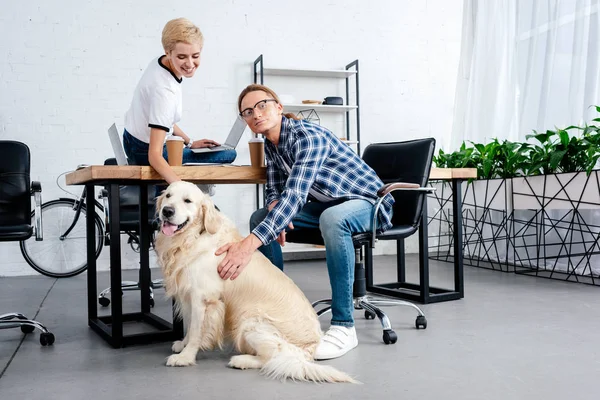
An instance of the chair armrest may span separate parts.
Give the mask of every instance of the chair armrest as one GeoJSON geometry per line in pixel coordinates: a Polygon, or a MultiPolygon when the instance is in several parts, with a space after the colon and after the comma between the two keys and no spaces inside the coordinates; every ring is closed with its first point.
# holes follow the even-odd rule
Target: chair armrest
{"type": "Polygon", "coordinates": [[[421,187],[419,184],[402,182],[396,182],[392,183],[388,183],[378,190],[377,194],[379,198],[375,206],[372,221],[372,225],[371,248],[375,248],[377,224],[377,218],[378,212],[382,202],[386,195],[394,191],[414,191],[426,193],[431,193],[435,192],[436,188],[430,187],[421,187]]]}
{"type": "Polygon", "coordinates": [[[383,197],[393,191],[399,190],[410,191],[418,191],[430,193],[434,192],[436,189],[432,187],[422,187],[418,184],[402,182],[396,182],[394,183],[389,183],[380,188],[377,193],[378,197],[383,197]]]}
{"type": "Polygon", "coordinates": [[[35,205],[34,217],[35,221],[34,228],[35,226],[35,235],[36,241],[43,241],[43,234],[42,213],[41,208],[42,202],[41,191],[42,193],[41,183],[37,181],[31,181],[31,193],[34,197],[35,205]]]}

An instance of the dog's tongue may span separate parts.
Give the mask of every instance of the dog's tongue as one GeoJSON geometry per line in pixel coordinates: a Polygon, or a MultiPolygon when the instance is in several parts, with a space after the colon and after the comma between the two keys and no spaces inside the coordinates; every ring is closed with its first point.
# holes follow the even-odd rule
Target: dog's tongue
{"type": "Polygon", "coordinates": [[[162,225],[162,233],[167,236],[172,236],[175,232],[177,229],[177,225],[172,224],[166,221],[164,221],[162,225]]]}

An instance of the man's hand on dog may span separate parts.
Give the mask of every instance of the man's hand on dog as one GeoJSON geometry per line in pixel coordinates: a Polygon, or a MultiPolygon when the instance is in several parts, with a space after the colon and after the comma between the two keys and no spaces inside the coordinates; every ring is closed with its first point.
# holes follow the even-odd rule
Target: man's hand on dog
{"type": "Polygon", "coordinates": [[[218,266],[217,270],[221,278],[225,280],[229,279],[233,280],[238,277],[249,262],[255,250],[263,244],[255,235],[251,234],[240,242],[234,243],[229,243],[220,247],[214,254],[218,256],[226,252],[226,255],[218,266]]]}

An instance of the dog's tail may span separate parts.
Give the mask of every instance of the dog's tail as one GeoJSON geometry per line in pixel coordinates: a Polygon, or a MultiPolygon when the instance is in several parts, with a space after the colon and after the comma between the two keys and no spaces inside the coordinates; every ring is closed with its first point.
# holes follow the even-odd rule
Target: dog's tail
{"type": "Polygon", "coordinates": [[[336,383],[334,382],[360,383],[345,373],[338,370],[331,366],[317,364],[307,359],[305,354],[300,348],[288,343],[284,342],[280,344],[280,350],[274,353],[271,359],[268,360],[261,369],[261,373],[272,379],[284,380],[288,378],[293,380],[336,383]]]}

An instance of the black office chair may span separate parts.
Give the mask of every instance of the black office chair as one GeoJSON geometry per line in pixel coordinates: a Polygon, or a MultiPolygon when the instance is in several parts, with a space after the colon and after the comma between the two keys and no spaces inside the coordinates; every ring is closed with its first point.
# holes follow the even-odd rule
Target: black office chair
{"type": "MultiPolygon", "coordinates": [[[[0,241],[17,241],[28,240],[35,232],[36,240],[42,240],[41,201],[41,186],[39,182],[30,182],[30,150],[23,142],[1,140],[0,145],[0,241]],[[35,227],[31,225],[31,198],[33,194],[35,201],[35,227]]],[[[23,333],[32,333],[36,328],[41,331],[40,342],[43,346],[54,344],[55,336],[43,325],[37,321],[29,319],[21,313],[14,313],[0,315],[0,329],[6,329],[19,327],[23,333]]]]}
{"type": "MultiPolygon", "coordinates": [[[[120,217],[120,231],[128,236],[128,243],[134,251],[139,251],[139,186],[120,186],[119,190],[120,206],[119,219],[120,217]]],[[[154,186],[149,186],[148,191],[148,217],[149,225],[152,227],[149,239],[152,246],[153,243],[154,233],[157,228],[155,213],[155,191],[154,186]]],[[[109,234],[110,230],[109,223],[109,217],[108,192],[103,190],[106,230],[105,245],[108,245],[112,239],[109,234]]],[[[107,288],[100,292],[98,299],[100,305],[107,308],[110,304],[110,298],[106,296],[111,295],[111,289],[107,288]]],[[[121,285],[122,292],[140,290],[139,281],[123,281],[121,285]]],[[[162,279],[151,280],[150,289],[150,305],[154,307],[154,289],[163,287],[163,283],[162,279]]],[[[117,165],[117,160],[114,158],[110,158],[105,161],[104,165],[117,165]]]]}
{"type": "MultiPolygon", "coordinates": [[[[367,287],[372,285],[372,250],[377,240],[395,240],[398,244],[398,280],[404,282],[404,239],[419,231],[421,240],[420,251],[421,262],[427,259],[427,237],[426,202],[427,194],[435,189],[426,187],[431,168],[435,145],[435,139],[429,138],[402,142],[371,144],[364,150],[363,159],[377,174],[384,184],[378,193],[379,199],[374,211],[376,216],[383,197],[391,192],[395,200],[393,210],[392,227],[384,233],[366,232],[353,235],[353,242],[355,249],[355,276],[353,289],[354,309],[365,310],[366,319],[374,319],[376,315],[382,323],[384,344],[394,344],[397,340],[397,335],[392,329],[390,320],[378,306],[402,305],[414,308],[418,313],[415,323],[416,329],[427,328],[427,321],[421,309],[412,303],[392,298],[377,298],[367,294],[367,287]],[[365,256],[366,264],[363,259],[363,248],[365,256]]],[[[324,245],[323,240],[319,229],[293,229],[286,234],[286,241],[291,242],[324,245]]],[[[330,305],[318,311],[318,316],[330,311],[331,298],[313,302],[314,307],[323,304],[330,305]]]]}

